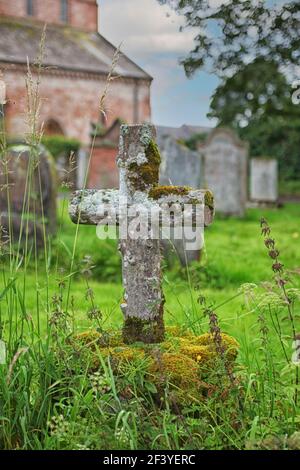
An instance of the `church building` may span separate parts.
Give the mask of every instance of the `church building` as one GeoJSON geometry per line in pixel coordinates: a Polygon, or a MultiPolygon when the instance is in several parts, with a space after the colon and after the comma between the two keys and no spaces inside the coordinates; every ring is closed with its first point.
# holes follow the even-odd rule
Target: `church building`
{"type": "MultiPolygon", "coordinates": [[[[98,21],[101,16],[101,0],[90,0],[0,0],[0,70],[6,84],[5,126],[9,136],[20,137],[26,132],[26,95],[25,78],[27,70],[27,59],[33,65],[39,52],[43,28],[47,24],[40,92],[41,102],[40,122],[44,124],[44,133],[50,135],[58,134],[77,139],[86,147],[90,146],[91,138],[96,123],[101,122],[103,135],[116,127],[116,122],[124,121],[129,124],[147,122],[151,121],[150,93],[152,77],[125,55],[121,54],[115,70],[116,79],[112,81],[106,101],[106,120],[101,113],[99,103],[116,49],[99,31],[98,21]]],[[[110,152],[115,143],[108,146],[110,152]]]]}

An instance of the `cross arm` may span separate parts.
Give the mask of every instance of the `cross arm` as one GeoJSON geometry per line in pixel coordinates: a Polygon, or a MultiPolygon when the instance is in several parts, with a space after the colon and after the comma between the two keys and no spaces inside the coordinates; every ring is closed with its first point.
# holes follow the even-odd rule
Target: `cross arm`
{"type": "MultiPolygon", "coordinates": [[[[88,189],[86,190],[79,190],[74,192],[70,201],[69,208],[69,214],[72,222],[87,225],[98,225],[106,216],[106,223],[107,221],[107,215],[104,214],[103,207],[109,207],[112,214],[116,214],[118,217],[119,201],[119,191],[115,189],[97,190],[88,189]]],[[[112,219],[112,224],[116,221],[112,219]]]]}
{"type": "MultiPolygon", "coordinates": [[[[98,225],[105,220],[105,223],[109,223],[111,213],[111,224],[119,223],[120,207],[120,195],[119,190],[107,189],[105,190],[84,190],[76,191],[72,196],[69,208],[69,213],[72,221],[75,223],[90,225],[98,225]],[[103,209],[109,209],[109,213],[103,209]]],[[[164,205],[179,205],[182,210],[188,205],[204,205],[204,223],[206,227],[212,223],[214,215],[214,206],[213,197],[210,191],[191,189],[186,187],[176,186],[156,186],[149,192],[148,197],[142,199],[137,196],[130,205],[135,203],[142,205],[146,208],[157,207],[161,207],[164,205]]]]}
{"type": "Polygon", "coordinates": [[[165,204],[180,204],[182,208],[188,205],[204,205],[204,225],[208,226],[212,224],[214,217],[214,197],[210,190],[195,189],[184,186],[162,186],[158,185],[151,189],[149,193],[150,198],[160,205],[165,204]]]}

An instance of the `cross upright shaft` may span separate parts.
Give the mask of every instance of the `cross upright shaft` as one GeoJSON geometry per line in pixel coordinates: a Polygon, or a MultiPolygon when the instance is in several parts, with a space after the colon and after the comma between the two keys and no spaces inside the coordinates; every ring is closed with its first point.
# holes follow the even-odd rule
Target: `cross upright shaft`
{"type": "MultiPolygon", "coordinates": [[[[129,238],[120,240],[120,249],[123,259],[122,270],[123,274],[124,298],[121,307],[125,319],[123,335],[127,342],[142,341],[147,343],[160,342],[164,337],[163,309],[164,299],[161,283],[161,262],[160,243],[159,239],[133,239],[129,238]]],[[[121,126],[120,151],[117,161],[120,172],[120,195],[128,198],[130,204],[147,202],[150,190],[158,184],[159,176],[160,156],[155,141],[156,132],[154,126],[121,126]]]]}
{"type": "MultiPolygon", "coordinates": [[[[160,211],[163,205],[177,204],[182,211],[187,206],[203,205],[204,211],[204,224],[209,225],[212,221],[214,211],[212,195],[209,191],[195,190],[184,187],[162,187],[158,186],[159,176],[160,156],[158,148],[155,142],[155,127],[148,125],[141,125],[129,126],[121,126],[119,153],[117,159],[120,175],[120,190],[85,190],[75,192],[70,205],[69,212],[73,222],[87,224],[113,224],[112,218],[104,216],[103,207],[108,204],[116,216],[115,222],[121,225],[122,215],[120,207],[121,201],[125,200],[127,209],[138,206],[145,207],[148,211],[154,209],[160,211]]],[[[148,218],[143,228],[144,237],[136,237],[131,232],[131,220],[129,216],[126,220],[127,237],[120,236],[119,248],[122,255],[122,269],[124,292],[121,308],[124,315],[123,337],[126,343],[141,341],[148,343],[161,342],[164,338],[164,327],[163,316],[164,296],[162,291],[160,242],[159,237],[153,237],[151,232],[152,228],[148,223],[148,218]]]]}

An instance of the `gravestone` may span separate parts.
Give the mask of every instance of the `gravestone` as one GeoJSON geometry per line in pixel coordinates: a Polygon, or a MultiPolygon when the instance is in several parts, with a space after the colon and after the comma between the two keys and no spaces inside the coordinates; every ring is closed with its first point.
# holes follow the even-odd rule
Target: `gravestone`
{"type": "Polygon", "coordinates": [[[166,227],[163,227],[164,213],[170,211],[170,226],[182,226],[183,219],[174,215],[176,210],[181,216],[190,211],[189,223],[196,228],[197,232],[213,221],[213,211],[211,193],[203,190],[191,190],[178,186],[159,186],[160,155],[155,140],[155,128],[149,125],[137,126],[121,126],[119,150],[117,160],[120,176],[120,189],[94,190],[84,190],[75,192],[70,204],[69,211],[72,222],[91,225],[112,225],[119,224],[119,246],[122,257],[122,271],[124,290],[124,295],[121,307],[124,317],[123,337],[126,344],[141,341],[148,343],[162,342],[164,335],[164,323],[163,319],[164,301],[161,278],[161,261],[160,238],[166,227]],[[139,223],[139,230],[132,225],[135,219],[136,207],[143,215],[143,221],[139,223]],[[197,217],[197,212],[200,207],[201,221],[197,217]],[[154,219],[156,223],[148,223],[154,219]]]}
{"type": "Polygon", "coordinates": [[[24,144],[11,144],[0,159],[0,225],[5,232],[10,235],[12,242],[24,241],[27,237],[31,240],[36,237],[38,247],[44,243],[44,224],[46,235],[55,233],[56,227],[56,189],[55,164],[53,159],[46,149],[42,146],[34,147],[24,144]]]}
{"type": "MultiPolygon", "coordinates": [[[[161,152],[161,161],[160,184],[165,185],[178,185],[192,187],[196,188],[200,186],[201,170],[201,158],[198,152],[191,151],[190,149],[182,144],[178,143],[174,137],[165,135],[160,135],[157,142],[161,152]]],[[[180,261],[183,266],[193,261],[198,261],[200,257],[200,250],[185,250],[185,240],[177,240],[171,236],[169,241],[163,241],[163,245],[166,255],[171,251],[176,251],[180,261]]]]}
{"type": "Polygon", "coordinates": [[[276,159],[266,158],[252,158],[250,162],[250,199],[254,202],[260,204],[275,204],[278,200],[278,163],[276,159]]]}
{"type": "Polygon", "coordinates": [[[248,187],[248,144],[240,140],[233,131],[225,128],[216,128],[211,132],[206,141],[199,146],[199,150],[203,158],[203,166],[202,185],[211,189],[214,194],[216,211],[226,215],[243,216],[245,211],[247,199],[248,187]]]}
{"type": "Polygon", "coordinates": [[[157,142],[161,152],[161,161],[160,184],[165,185],[171,184],[172,185],[180,185],[194,187],[199,187],[201,171],[201,159],[199,156],[198,152],[191,151],[189,148],[179,143],[172,136],[160,136],[157,140],[157,142]]]}

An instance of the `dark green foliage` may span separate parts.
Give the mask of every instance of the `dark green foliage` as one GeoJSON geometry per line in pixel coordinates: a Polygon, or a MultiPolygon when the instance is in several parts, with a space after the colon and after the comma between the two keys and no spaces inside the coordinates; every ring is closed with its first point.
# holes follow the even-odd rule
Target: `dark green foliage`
{"type": "Polygon", "coordinates": [[[195,28],[195,46],[186,59],[182,61],[187,75],[191,75],[197,70],[204,67],[223,78],[233,75],[254,57],[260,57],[266,60],[272,60],[279,65],[298,65],[300,54],[299,19],[300,4],[297,0],[282,2],[274,9],[274,2],[243,0],[230,0],[224,4],[224,2],[209,2],[205,0],[157,0],[162,4],[169,4],[180,14],[185,16],[186,26],[195,28]]]}
{"type": "Polygon", "coordinates": [[[186,145],[189,149],[193,151],[197,150],[198,146],[201,142],[204,142],[207,136],[207,134],[205,133],[197,133],[193,135],[188,139],[183,141],[184,145],[186,145]]]}
{"type": "Polygon", "coordinates": [[[267,61],[263,59],[259,58],[254,60],[251,64],[245,66],[230,78],[225,78],[217,88],[214,93],[211,100],[209,116],[218,120],[218,125],[232,126],[237,129],[245,127],[253,122],[261,121],[268,117],[280,117],[282,120],[300,117],[300,106],[293,104],[291,98],[291,90],[286,78],[278,69],[278,65],[272,60],[267,61]]]}
{"type": "Polygon", "coordinates": [[[300,117],[293,120],[283,119],[279,117],[269,118],[259,120],[240,130],[240,135],[242,139],[247,139],[250,143],[250,151],[252,156],[258,156],[265,155],[277,158],[279,162],[280,174],[281,179],[290,180],[296,180],[300,178],[300,117]]]}
{"type": "Polygon", "coordinates": [[[300,177],[300,106],[292,103],[291,96],[291,90],[284,75],[278,70],[278,66],[272,61],[264,61],[258,58],[252,63],[246,66],[232,77],[224,80],[217,88],[212,98],[209,116],[217,119],[220,126],[229,126],[234,128],[239,134],[241,138],[250,141],[250,156],[270,156],[278,159],[281,179],[295,179],[300,177]]]}
{"type": "Polygon", "coordinates": [[[80,148],[81,144],[78,140],[64,137],[59,135],[54,135],[52,136],[45,136],[42,138],[42,142],[52,155],[55,159],[62,155],[69,157],[72,153],[77,153],[80,148]]]}
{"type": "MultiPolygon", "coordinates": [[[[221,83],[213,94],[209,116],[217,119],[219,125],[224,125],[235,128],[242,138],[249,140],[251,156],[269,156],[279,159],[281,179],[299,179],[300,171],[299,136],[300,106],[292,103],[291,97],[293,90],[287,78],[279,71],[284,67],[290,80],[297,78],[295,66],[299,65],[300,55],[299,19],[300,5],[299,1],[286,1],[279,5],[263,1],[253,2],[249,0],[230,0],[215,7],[205,0],[157,0],[163,4],[169,4],[181,14],[185,16],[186,26],[195,28],[195,47],[182,63],[188,76],[200,69],[206,69],[218,75],[221,79],[221,83]]],[[[193,136],[192,141],[186,144],[195,149],[197,137],[193,136]]]]}

